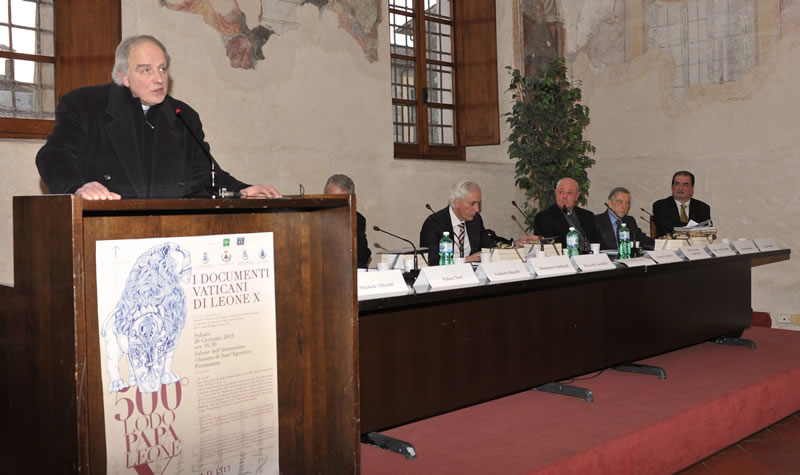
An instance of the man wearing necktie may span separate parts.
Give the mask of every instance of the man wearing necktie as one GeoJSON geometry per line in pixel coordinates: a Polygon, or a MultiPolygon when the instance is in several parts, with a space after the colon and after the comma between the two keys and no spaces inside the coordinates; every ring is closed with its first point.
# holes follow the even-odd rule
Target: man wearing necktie
{"type": "Polygon", "coordinates": [[[617,187],[612,189],[608,196],[607,207],[606,211],[595,216],[596,229],[602,249],[618,249],[618,230],[622,223],[625,223],[630,232],[631,240],[640,242],[641,247],[647,249],[652,249],[654,244],[654,240],[643,233],[636,223],[634,218],[628,215],[631,204],[631,196],[629,191],[623,187],[617,187]]]}
{"type": "Polygon", "coordinates": [[[656,226],[656,233],[658,237],[672,233],[675,227],[685,226],[690,220],[699,223],[711,219],[710,206],[702,201],[693,198],[695,178],[691,172],[685,170],[674,173],[672,181],[672,196],[654,202],[652,206],[653,216],[656,226]]]}
{"type": "MultiPolygon", "coordinates": [[[[497,243],[496,239],[488,234],[480,214],[482,199],[481,189],[478,184],[469,180],[462,180],[455,185],[451,191],[448,206],[430,215],[424,222],[420,232],[420,246],[428,248],[428,265],[438,265],[439,241],[445,231],[449,232],[454,241],[454,257],[464,257],[465,262],[480,262],[480,249],[496,247],[497,243]]],[[[537,239],[537,236],[526,236],[513,242],[518,248],[526,243],[537,239]]]]}

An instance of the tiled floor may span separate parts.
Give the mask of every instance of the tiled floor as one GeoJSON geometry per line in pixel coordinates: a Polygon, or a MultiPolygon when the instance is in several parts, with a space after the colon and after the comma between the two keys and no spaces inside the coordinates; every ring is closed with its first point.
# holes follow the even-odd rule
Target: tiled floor
{"type": "Polygon", "coordinates": [[[755,475],[800,474],[800,412],[798,412],[745,439],[678,473],[682,475],[707,475],[711,474],[724,475],[755,475]]]}

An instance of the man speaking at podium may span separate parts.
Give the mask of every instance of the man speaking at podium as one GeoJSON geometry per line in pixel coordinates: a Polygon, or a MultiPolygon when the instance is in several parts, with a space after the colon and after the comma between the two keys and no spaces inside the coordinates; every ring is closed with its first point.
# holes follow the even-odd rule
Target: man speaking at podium
{"type": "Polygon", "coordinates": [[[143,35],[125,38],[117,48],[111,84],[80,88],[65,94],[59,102],[53,131],[36,157],[37,168],[50,193],[72,193],[89,200],[108,200],[126,198],[178,198],[200,193],[212,185],[212,169],[215,186],[239,193],[243,197],[279,197],[278,191],[270,186],[245,184],[218,167],[212,167],[213,159],[203,138],[202,124],[197,113],[186,104],[168,95],[170,58],[163,44],[152,36],[143,35]]]}

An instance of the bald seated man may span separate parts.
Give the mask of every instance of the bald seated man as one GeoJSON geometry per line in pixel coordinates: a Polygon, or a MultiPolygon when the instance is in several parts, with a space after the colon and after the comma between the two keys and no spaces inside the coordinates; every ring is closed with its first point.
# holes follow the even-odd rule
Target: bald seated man
{"type": "MultiPolygon", "coordinates": [[[[64,95],[57,106],[54,129],[36,156],[36,165],[49,193],[74,194],[88,200],[113,200],[125,198],[178,198],[206,193],[211,184],[211,164],[200,118],[190,106],[168,95],[170,56],[162,43],[152,36],[142,35],[125,38],[117,47],[112,75],[113,83],[76,89],[64,95]]],[[[244,197],[279,197],[280,193],[272,186],[245,184],[216,166],[215,188],[223,187],[244,197]]]]}
{"type": "Polygon", "coordinates": [[[580,197],[577,180],[567,177],[563,177],[557,183],[555,189],[555,203],[549,207],[537,213],[534,219],[534,232],[546,238],[551,237],[557,242],[561,242],[562,246],[566,246],[566,235],[570,227],[575,227],[580,236],[580,246],[581,252],[589,252],[590,248],[589,243],[598,242],[596,238],[594,214],[577,206],[580,197]]]}

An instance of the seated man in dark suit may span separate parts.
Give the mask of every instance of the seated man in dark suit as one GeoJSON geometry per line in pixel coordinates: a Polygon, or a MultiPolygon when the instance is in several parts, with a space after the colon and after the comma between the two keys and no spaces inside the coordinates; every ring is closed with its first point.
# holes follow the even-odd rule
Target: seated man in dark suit
{"type": "Polygon", "coordinates": [[[594,214],[577,206],[580,195],[577,181],[571,178],[565,177],[557,182],[555,190],[555,203],[549,207],[537,213],[534,219],[534,229],[537,235],[556,238],[556,242],[561,242],[562,246],[566,246],[566,235],[570,227],[575,227],[580,236],[580,248],[582,252],[590,252],[590,243],[597,242],[595,230],[595,223],[594,214]]]}
{"type": "Polygon", "coordinates": [[[695,179],[694,175],[688,171],[678,171],[673,175],[672,184],[672,196],[654,202],[652,206],[653,216],[656,226],[656,236],[662,236],[672,233],[675,227],[684,226],[691,220],[698,223],[711,219],[710,206],[703,202],[693,198],[695,179]]]}
{"type": "MultiPolygon", "coordinates": [[[[468,180],[462,180],[454,186],[451,192],[448,206],[434,213],[425,220],[420,232],[420,246],[428,248],[427,262],[429,266],[439,265],[439,243],[444,231],[449,232],[454,242],[454,257],[464,257],[466,262],[480,262],[480,251],[484,248],[491,248],[497,246],[497,239],[489,235],[485,228],[480,214],[482,198],[480,185],[468,180]]],[[[536,239],[536,236],[526,236],[513,242],[515,246],[521,246],[536,239]]]]}
{"type": "Polygon", "coordinates": [[[630,192],[623,187],[617,187],[612,189],[608,197],[606,212],[595,215],[596,223],[596,231],[601,245],[601,249],[611,249],[618,250],[618,231],[621,223],[625,223],[630,232],[631,240],[640,242],[641,247],[647,249],[653,249],[654,240],[643,233],[636,223],[634,218],[628,215],[631,204],[630,192]]]}
{"type": "MultiPolygon", "coordinates": [[[[357,268],[367,268],[371,255],[366,235],[366,218],[359,212],[357,212],[357,268]]],[[[351,178],[346,175],[340,174],[336,174],[329,177],[324,188],[324,194],[355,194],[355,185],[351,178]]]]}

